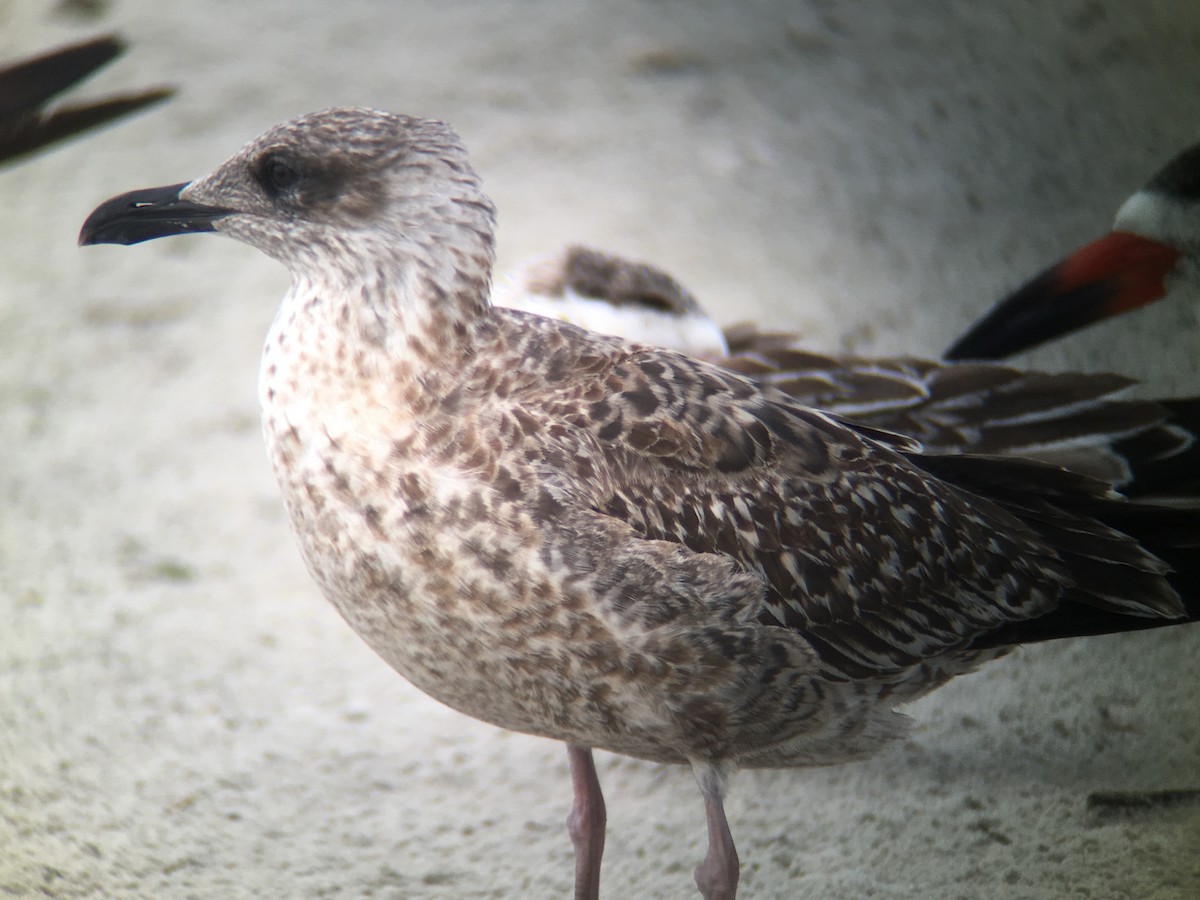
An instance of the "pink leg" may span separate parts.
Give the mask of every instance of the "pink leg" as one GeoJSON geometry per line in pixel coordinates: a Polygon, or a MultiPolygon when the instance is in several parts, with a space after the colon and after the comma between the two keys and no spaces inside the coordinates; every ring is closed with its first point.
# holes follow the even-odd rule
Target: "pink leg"
{"type": "Polygon", "coordinates": [[[693,767],[705,801],[709,843],[706,858],[695,870],[695,880],[704,900],[735,900],[739,878],[740,863],[723,807],[723,798],[726,785],[724,773],[714,765],[693,763],[693,767]]]}
{"type": "Polygon", "coordinates": [[[576,872],[574,900],[598,900],[599,894],[601,860],[605,841],[606,810],[594,763],[591,749],[568,744],[568,751],[573,790],[573,805],[566,824],[575,849],[576,872]]]}

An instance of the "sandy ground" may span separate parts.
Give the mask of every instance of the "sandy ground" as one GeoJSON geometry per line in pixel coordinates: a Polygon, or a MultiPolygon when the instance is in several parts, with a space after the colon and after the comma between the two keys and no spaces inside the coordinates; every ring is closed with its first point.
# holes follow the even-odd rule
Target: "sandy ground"
{"type": "MultiPolygon", "coordinates": [[[[83,93],[170,82],[182,91],[168,107],[0,173],[0,897],[438,898],[567,896],[571,881],[566,760],[559,745],[477,724],[426,699],[375,659],[315,592],[294,551],[260,444],[255,395],[258,347],[287,276],[251,249],[213,238],[77,250],[74,237],[86,213],[112,193],[200,176],[265,127],[300,112],[344,103],[445,117],[462,132],[501,212],[501,265],[580,239],[659,263],[682,278],[722,322],[751,317],[811,334],[813,347],[935,354],[998,294],[1107,225],[1120,199],[1200,131],[1200,11],[1193,0],[973,4],[946,2],[423,2],[0,2],[0,59],[116,28],[134,48],[83,93]]],[[[1194,627],[1024,650],[914,706],[912,738],[866,763],[825,770],[742,773],[728,803],[748,898],[1188,898],[1200,895],[1200,808],[1187,806],[1107,819],[1085,808],[1090,791],[1200,787],[1200,631],[1194,627]]],[[[688,898],[704,840],[702,805],[688,772],[599,754],[610,819],[604,890],[608,898],[688,898]]],[[[1164,395],[1199,392],[1197,304],[1170,302],[1035,355],[1040,366],[1123,369],[1164,395]]]]}

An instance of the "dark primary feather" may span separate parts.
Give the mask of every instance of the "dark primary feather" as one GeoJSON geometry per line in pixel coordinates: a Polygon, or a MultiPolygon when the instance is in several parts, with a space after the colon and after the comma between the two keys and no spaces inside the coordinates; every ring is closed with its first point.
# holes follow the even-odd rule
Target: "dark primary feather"
{"type": "Polygon", "coordinates": [[[822,409],[856,425],[902,434],[918,440],[927,453],[1005,455],[1033,458],[1111,482],[1127,496],[1142,497],[1165,493],[1197,493],[1200,483],[1200,397],[1156,401],[1120,399],[1117,395],[1134,382],[1118,374],[1036,373],[991,363],[944,363],[915,358],[878,358],[818,354],[798,348],[796,336],[765,333],[747,325],[726,331],[731,354],[719,364],[786,392],[801,404],[822,409]]]}

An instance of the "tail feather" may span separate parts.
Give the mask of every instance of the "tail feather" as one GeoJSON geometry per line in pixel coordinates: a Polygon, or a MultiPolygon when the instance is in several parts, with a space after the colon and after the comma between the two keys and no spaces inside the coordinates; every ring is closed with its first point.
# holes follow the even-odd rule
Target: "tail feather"
{"type": "Polygon", "coordinates": [[[1122,486],[1122,492],[1131,497],[1169,499],[1183,495],[1200,496],[1200,396],[1158,401],[1166,414],[1160,426],[1124,438],[1114,445],[1114,450],[1129,461],[1131,476],[1122,486]]]}

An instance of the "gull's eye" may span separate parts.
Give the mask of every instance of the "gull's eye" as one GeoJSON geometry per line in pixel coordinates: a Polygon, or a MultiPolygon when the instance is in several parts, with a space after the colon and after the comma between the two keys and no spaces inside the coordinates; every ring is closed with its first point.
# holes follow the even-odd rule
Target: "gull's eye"
{"type": "Polygon", "coordinates": [[[269,157],[264,160],[259,169],[260,179],[266,187],[274,193],[286,191],[294,187],[300,181],[300,175],[295,168],[277,157],[269,157]]]}

